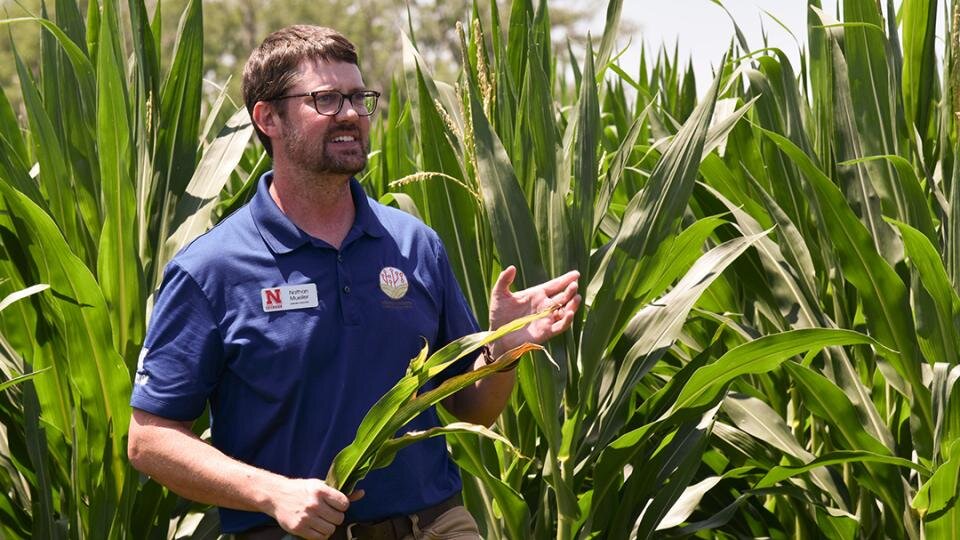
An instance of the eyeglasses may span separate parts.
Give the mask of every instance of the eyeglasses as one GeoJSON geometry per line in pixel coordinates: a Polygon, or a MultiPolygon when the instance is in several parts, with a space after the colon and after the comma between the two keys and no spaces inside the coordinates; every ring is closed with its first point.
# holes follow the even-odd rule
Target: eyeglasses
{"type": "Polygon", "coordinates": [[[359,91],[347,94],[336,91],[321,90],[307,93],[285,95],[263,101],[274,101],[299,97],[312,97],[317,114],[328,116],[336,116],[341,110],[345,99],[349,99],[352,107],[359,116],[371,116],[375,110],[380,96],[379,92],[369,90],[359,91]]]}

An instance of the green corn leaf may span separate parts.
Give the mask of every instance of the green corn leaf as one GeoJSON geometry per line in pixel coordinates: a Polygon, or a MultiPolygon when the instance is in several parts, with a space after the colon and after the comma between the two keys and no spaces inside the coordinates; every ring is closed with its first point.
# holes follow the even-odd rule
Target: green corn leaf
{"type": "Polygon", "coordinates": [[[9,294],[0,301],[0,311],[2,311],[15,302],[34,294],[41,292],[50,288],[50,284],[38,284],[9,294]]]}
{"type": "Polygon", "coordinates": [[[704,292],[725,269],[765,233],[751,237],[734,239],[713,249],[702,256],[671,291],[659,299],[640,310],[628,324],[624,336],[635,339],[615,376],[606,402],[601,404],[599,419],[601,427],[601,444],[612,439],[620,426],[616,419],[621,418],[621,409],[633,393],[633,389],[642,376],[646,374],[678,337],[690,311],[704,292]]]}
{"type": "MultiPolygon", "coordinates": [[[[817,458],[805,449],[797,440],[781,416],[762,400],[748,396],[730,393],[723,400],[723,409],[736,426],[758,439],[805,463],[813,462],[817,458]]],[[[814,469],[811,474],[813,482],[830,494],[838,505],[845,508],[846,504],[835,481],[824,469],[814,469]]]]}
{"type": "Polygon", "coordinates": [[[958,495],[960,494],[958,483],[960,476],[960,444],[953,443],[946,453],[949,457],[941,466],[936,469],[928,481],[924,483],[911,503],[911,507],[919,511],[922,517],[941,514],[956,508],[958,495]]]}
{"type": "Polygon", "coordinates": [[[6,381],[0,383],[0,392],[1,392],[11,387],[29,380],[33,379],[39,375],[51,369],[48,367],[43,369],[22,375],[18,376],[6,381]]]}
{"type": "Polygon", "coordinates": [[[737,377],[747,374],[765,373],[779,366],[791,357],[809,350],[838,345],[867,344],[882,347],[875,340],[863,334],[849,330],[837,329],[800,329],[764,336],[734,348],[722,356],[715,362],[699,369],[686,384],[673,408],[674,411],[708,406],[716,400],[725,385],[737,377]]]}
{"type": "MultiPolygon", "coordinates": [[[[436,388],[420,395],[415,395],[399,403],[393,416],[388,417],[384,426],[371,442],[364,447],[352,444],[336,455],[326,481],[332,486],[347,492],[351,491],[356,483],[377,465],[376,458],[386,440],[419,414],[460,390],[490,375],[508,367],[518,360],[521,355],[540,346],[522,346],[508,352],[492,363],[446,380],[436,388]],[[353,459],[357,460],[351,471],[347,469],[353,459]],[[363,453],[357,453],[361,448],[363,453]]],[[[380,401],[367,414],[377,414],[380,401]]],[[[404,378],[396,387],[404,389],[404,378]]],[[[363,427],[362,423],[358,435],[359,440],[363,427]]],[[[447,365],[458,359],[454,358],[447,365]]],[[[389,403],[392,399],[383,402],[389,403]]]]}
{"type": "Polygon", "coordinates": [[[919,134],[926,135],[931,127],[932,115],[936,106],[937,97],[937,62],[935,48],[936,27],[938,2],[934,0],[918,0],[904,4],[902,14],[903,36],[903,59],[902,94],[906,116],[919,134]]]}
{"type": "Polygon", "coordinates": [[[132,179],[131,146],[131,135],[123,56],[121,51],[118,19],[111,2],[106,2],[104,7],[97,60],[98,101],[97,106],[97,140],[104,212],[104,222],[100,232],[97,274],[110,310],[115,348],[130,361],[142,342],[144,322],[144,314],[142,309],[143,277],[135,245],[137,234],[135,214],[136,203],[132,179]]]}
{"type": "Polygon", "coordinates": [[[673,140],[657,164],[644,190],[633,197],[625,212],[622,224],[594,275],[590,287],[598,291],[590,307],[591,311],[584,324],[583,335],[580,345],[580,357],[583,370],[579,386],[581,395],[589,395],[598,371],[597,366],[603,353],[618,335],[635,307],[637,300],[647,293],[644,281],[652,278],[646,273],[649,262],[645,258],[655,253],[661,242],[675,231],[676,224],[692,192],[719,84],[717,79],[688,121],[673,140]]]}
{"type": "Polygon", "coordinates": [[[928,472],[925,468],[911,461],[897,457],[865,451],[850,450],[832,452],[822,456],[802,466],[779,466],[772,469],[753,487],[757,489],[770,487],[782,481],[816,469],[820,467],[849,463],[877,463],[888,464],[913,469],[924,473],[928,472]]]}
{"type": "Polygon", "coordinates": [[[168,191],[178,198],[185,190],[196,166],[197,140],[199,129],[203,67],[203,26],[202,3],[198,0],[191,0],[184,11],[177,34],[177,44],[172,65],[161,90],[160,128],[158,134],[157,167],[163,181],[159,187],[161,195],[168,191]]]}
{"type": "MultiPolygon", "coordinates": [[[[807,368],[795,363],[784,364],[804,398],[804,404],[813,414],[827,422],[831,429],[830,433],[845,450],[864,451],[888,457],[891,453],[885,446],[865,431],[852,405],[839,388],[822,376],[807,368]]],[[[891,468],[879,466],[876,462],[867,461],[863,464],[867,474],[858,476],[860,483],[879,497],[891,510],[890,519],[902,528],[904,524],[901,516],[905,503],[903,490],[899,488],[900,479],[891,468]]]]}
{"type": "MultiPolygon", "coordinates": [[[[71,251],[51,218],[25,197],[0,181],[0,193],[11,211],[19,217],[16,231],[31,258],[38,261],[39,278],[50,285],[53,294],[44,305],[50,309],[47,313],[54,322],[57,336],[54,346],[64,348],[56,350],[56,357],[52,360],[59,379],[78,391],[84,414],[100,420],[89,424],[86,449],[101,449],[109,436],[117,455],[121,454],[130,412],[124,397],[130,394],[130,382],[127,370],[113,345],[107,305],[92,274],[71,251]]],[[[125,465],[118,460],[106,466],[114,467],[115,478],[122,479],[125,465]]],[[[69,424],[58,426],[69,433],[69,424]]],[[[65,399],[62,388],[58,398],[65,399]]]]}
{"type": "MultiPolygon", "coordinates": [[[[478,222],[480,218],[477,201],[460,187],[443,180],[428,181],[415,186],[421,193],[418,206],[431,225],[436,228],[443,241],[455,273],[469,303],[476,313],[487,313],[486,282],[486,269],[479,261],[487,260],[478,241],[479,233],[478,222]]],[[[418,139],[422,170],[437,172],[459,180],[464,179],[464,171],[459,162],[457,149],[453,146],[454,135],[442,119],[440,99],[440,93],[436,85],[418,65],[416,72],[419,97],[417,107],[413,110],[419,115],[417,125],[421,126],[418,139]]]]}
{"type": "Polygon", "coordinates": [[[912,265],[917,271],[921,284],[928,293],[934,308],[934,313],[927,313],[922,304],[916,303],[916,316],[918,320],[918,338],[928,342],[930,348],[934,353],[934,361],[941,361],[956,358],[958,337],[954,322],[960,313],[960,297],[952,286],[937,248],[923,233],[904,223],[894,220],[890,220],[901,232],[906,252],[912,265]],[[923,319],[930,319],[933,335],[929,335],[922,326],[923,319]]]}
{"type": "MultiPolygon", "coordinates": [[[[38,90],[28,69],[23,63],[19,55],[14,50],[17,70],[20,80],[21,90],[34,143],[34,150],[39,168],[39,187],[45,196],[47,208],[71,245],[83,246],[79,235],[74,204],[75,199],[70,186],[70,169],[62,151],[62,147],[54,125],[45,108],[38,90]]],[[[31,188],[26,193],[35,191],[31,188]]]]}
{"type": "Polygon", "coordinates": [[[471,94],[471,111],[478,164],[478,175],[483,201],[502,266],[515,265],[518,271],[517,280],[518,286],[525,287],[545,281],[546,277],[538,243],[535,225],[507,155],[496,134],[491,130],[477,97],[471,94]]]}
{"type": "Polygon", "coordinates": [[[904,284],[892,269],[873,247],[869,234],[850,209],[840,192],[809,158],[787,139],[773,132],[764,131],[802,170],[815,189],[825,227],[833,241],[844,275],[860,291],[868,326],[879,342],[900,353],[889,358],[897,373],[909,383],[913,394],[913,405],[916,409],[922,430],[916,442],[923,455],[929,454],[933,423],[930,408],[929,393],[921,381],[916,335],[908,315],[910,311],[904,284]]]}
{"type": "Polygon", "coordinates": [[[246,109],[242,107],[230,118],[203,154],[185,191],[186,197],[182,198],[169,222],[170,229],[174,231],[156,255],[156,260],[153,266],[158,272],[151,286],[158,287],[162,278],[162,270],[173,256],[184,246],[213,225],[212,213],[219,200],[219,194],[230,179],[231,175],[241,159],[254,130],[246,109]]]}

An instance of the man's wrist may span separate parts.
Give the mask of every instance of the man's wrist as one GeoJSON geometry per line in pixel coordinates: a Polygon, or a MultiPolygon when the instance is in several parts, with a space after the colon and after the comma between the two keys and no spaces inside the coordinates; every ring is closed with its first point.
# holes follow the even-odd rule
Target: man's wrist
{"type": "MultiPolygon", "coordinates": [[[[483,360],[485,365],[490,365],[496,362],[498,356],[495,356],[493,349],[490,345],[484,345],[481,349],[481,357],[483,360]]],[[[514,363],[507,368],[499,370],[502,372],[507,372],[515,370],[519,364],[519,361],[515,361],[514,363]]]]}

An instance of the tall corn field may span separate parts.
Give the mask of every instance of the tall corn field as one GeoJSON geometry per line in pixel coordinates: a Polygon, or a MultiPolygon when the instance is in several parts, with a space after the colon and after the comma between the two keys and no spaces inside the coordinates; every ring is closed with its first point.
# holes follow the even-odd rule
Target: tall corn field
{"type": "MultiPolygon", "coordinates": [[[[370,164],[361,179],[370,194],[421,217],[441,235],[467,299],[479,315],[486,313],[488,291],[500,268],[516,264],[520,287],[578,268],[585,302],[571,332],[522,360],[512,402],[495,427],[504,441],[453,433],[447,439],[464,475],[465,499],[487,538],[638,538],[688,536],[711,538],[951,538],[960,528],[960,403],[958,355],[960,339],[960,161],[957,156],[960,71],[956,32],[959,2],[909,1],[881,10],[876,0],[843,0],[839,19],[809,1],[806,48],[795,66],[784,52],[734,38],[713,81],[697,81],[682,59],[645,50],[638,65],[618,65],[617,34],[622,0],[609,1],[604,32],[582,55],[553,47],[548,2],[517,0],[474,11],[459,27],[462,69],[455,80],[437,80],[416,47],[416,27],[401,38],[404,58],[374,132],[370,164]],[[948,37],[942,60],[934,51],[937,31],[948,37]]],[[[142,1],[80,3],[58,0],[50,14],[1,22],[43,28],[40,66],[28,66],[16,55],[24,115],[0,94],[0,423],[5,434],[0,450],[0,536],[15,538],[217,538],[216,514],[170,493],[134,471],[125,460],[129,394],[154,290],[163,266],[175,251],[244,201],[267,164],[244,111],[225,110],[226,96],[208,104],[202,97],[202,4],[192,0],[176,29],[161,27],[142,1]],[[174,31],[178,38],[171,58],[160,58],[159,39],[174,31]]]]}

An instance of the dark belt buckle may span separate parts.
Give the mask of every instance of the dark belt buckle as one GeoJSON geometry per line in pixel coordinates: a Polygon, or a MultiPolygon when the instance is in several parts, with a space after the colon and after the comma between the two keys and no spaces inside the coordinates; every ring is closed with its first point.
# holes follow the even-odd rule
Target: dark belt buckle
{"type": "Polygon", "coordinates": [[[412,533],[412,528],[408,522],[405,528],[400,520],[410,519],[402,516],[401,518],[391,518],[375,523],[352,523],[347,526],[345,532],[346,540],[396,540],[403,537],[406,534],[412,533]]]}

